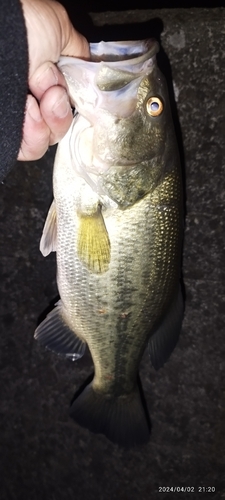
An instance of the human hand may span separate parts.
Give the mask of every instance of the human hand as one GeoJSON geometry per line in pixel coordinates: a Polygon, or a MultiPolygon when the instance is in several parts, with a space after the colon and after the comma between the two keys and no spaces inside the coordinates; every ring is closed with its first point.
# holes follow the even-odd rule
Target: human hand
{"type": "Polygon", "coordinates": [[[23,134],[23,138],[17,160],[25,161],[34,160],[43,156],[49,146],[59,141],[66,133],[72,121],[72,113],[64,77],[55,64],[61,55],[89,58],[89,47],[86,39],[74,29],[63,6],[54,0],[21,0],[27,29],[29,60],[29,76],[28,85],[31,92],[27,97],[23,134]]]}

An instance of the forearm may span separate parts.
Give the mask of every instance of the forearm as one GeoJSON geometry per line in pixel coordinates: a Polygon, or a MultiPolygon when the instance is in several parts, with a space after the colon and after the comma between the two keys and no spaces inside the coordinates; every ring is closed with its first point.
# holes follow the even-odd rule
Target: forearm
{"type": "Polygon", "coordinates": [[[0,16],[0,110],[0,181],[4,178],[12,167],[16,160],[20,147],[22,136],[24,117],[28,83],[28,50],[26,29],[23,14],[22,7],[19,0],[0,0],[0,5],[1,9],[0,16]]]}

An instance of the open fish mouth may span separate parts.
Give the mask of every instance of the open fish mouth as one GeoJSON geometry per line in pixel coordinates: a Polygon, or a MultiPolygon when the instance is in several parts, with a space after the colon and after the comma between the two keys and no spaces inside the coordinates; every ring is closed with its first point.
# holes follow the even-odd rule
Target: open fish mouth
{"type": "Polygon", "coordinates": [[[137,90],[141,81],[146,74],[150,73],[155,63],[155,56],[159,49],[158,41],[152,39],[142,41],[114,42],[108,42],[90,43],[90,49],[91,57],[89,61],[71,57],[61,57],[58,63],[58,67],[62,72],[66,80],[71,98],[78,112],[93,124],[95,117],[96,110],[105,110],[118,118],[125,118],[131,115],[135,108],[137,90]]]}

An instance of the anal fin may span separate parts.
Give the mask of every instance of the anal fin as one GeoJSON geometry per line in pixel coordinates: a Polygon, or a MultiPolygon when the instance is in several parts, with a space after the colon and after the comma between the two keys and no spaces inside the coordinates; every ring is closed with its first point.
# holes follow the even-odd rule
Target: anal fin
{"type": "Polygon", "coordinates": [[[63,319],[60,311],[61,307],[58,304],[47,316],[40,324],[35,331],[34,337],[41,344],[48,349],[60,355],[70,359],[74,361],[74,360],[78,359],[84,355],[85,349],[86,344],[69,328],[63,319]]]}
{"type": "Polygon", "coordinates": [[[108,234],[101,211],[100,205],[92,215],[81,214],[79,217],[78,244],[78,255],[80,259],[89,270],[94,273],[103,273],[107,271],[110,261],[110,242],[108,234]]]}
{"type": "Polygon", "coordinates": [[[169,310],[161,323],[158,328],[153,334],[149,341],[149,351],[152,364],[156,370],[162,367],[168,359],[173,351],[177,343],[181,329],[184,311],[183,299],[182,294],[180,288],[178,294],[175,298],[171,305],[169,310]]]}

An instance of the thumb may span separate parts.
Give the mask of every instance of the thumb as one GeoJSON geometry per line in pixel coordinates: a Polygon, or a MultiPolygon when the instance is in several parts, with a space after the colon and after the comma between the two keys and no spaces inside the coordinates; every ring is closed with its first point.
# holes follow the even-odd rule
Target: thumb
{"type": "Polygon", "coordinates": [[[61,55],[75,57],[80,57],[85,59],[89,59],[90,57],[90,52],[89,45],[85,37],[78,32],[74,28],[71,23],[70,33],[69,31],[69,33],[68,40],[65,46],[66,47],[62,47],[61,55]]]}
{"type": "Polygon", "coordinates": [[[67,12],[65,8],[60,4],[56,2],[52,4],[55,8],[60,10],[60,16],[58,12],[58,18],[60,22],[61,28],[62,37],[61,46],[61,55],[75,57],[87,58],[88,59],[90,58],[90,54],[89,45],[85,37],[76,30],[73,26],[70,20],[67,12]]]}

